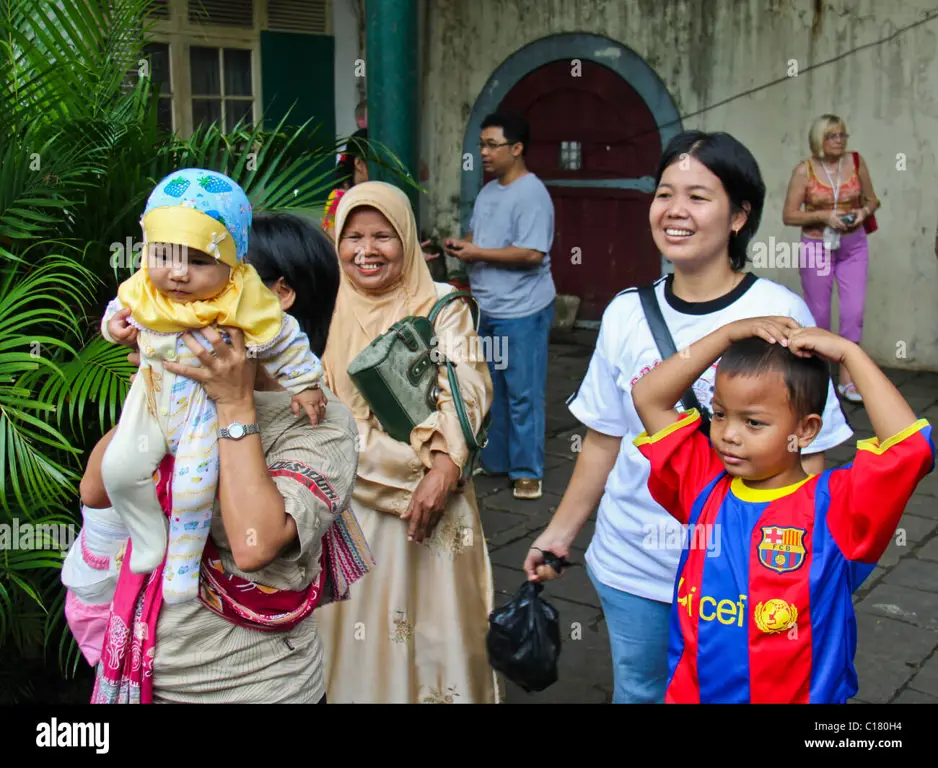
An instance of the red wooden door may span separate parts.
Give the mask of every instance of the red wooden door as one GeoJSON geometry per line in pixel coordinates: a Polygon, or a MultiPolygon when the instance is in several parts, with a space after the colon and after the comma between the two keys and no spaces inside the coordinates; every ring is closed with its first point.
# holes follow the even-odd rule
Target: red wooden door
{"type": "Polygon", "coordinates": [[[528,168],[547,185],[555,206],[555,235],[551,255],[552,273],[559,293],[581,297],[579,320],[599,320],[612,297],[625,288],[652,282],[661,275],[661,260],[648,226],[648,212],[653,194],[654,176],[661,151],[659,132],[652,114],[639,94],[618,74],[594,62],[562,60],[548,64],[526,75],[506,96],[499,109],[524,115],[531,127],[531,141],[526,160],[528,168]]]}

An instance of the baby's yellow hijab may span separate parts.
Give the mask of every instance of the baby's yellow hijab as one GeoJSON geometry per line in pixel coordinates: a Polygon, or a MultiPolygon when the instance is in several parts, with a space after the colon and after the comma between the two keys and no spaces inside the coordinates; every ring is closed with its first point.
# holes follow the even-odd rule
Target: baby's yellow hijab
{"type": "Polygon", "coordinates": [[[409,315],[427,315],[437,300],[435,284],[422,253],[415,219],[409,198],[398,188],[382,181],[357,184],[342,196],[336,215],[336,251],[341,250],[343,233],[349,216],[356,208],[371,207],[381,211],[402,241],[404,261],[400,279],[378,295],[360,292],[340,264],[340,284],[326,348],[322,360],[328,386],[351,411],[356,418],[367,419],[372,412],[347,374],[348,365],[369,344],[397,321],[409,315]]]}

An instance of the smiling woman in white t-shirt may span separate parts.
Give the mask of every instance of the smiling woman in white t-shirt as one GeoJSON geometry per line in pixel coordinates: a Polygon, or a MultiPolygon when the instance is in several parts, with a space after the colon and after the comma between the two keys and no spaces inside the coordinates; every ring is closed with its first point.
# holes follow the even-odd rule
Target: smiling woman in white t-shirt
{"type": "MultiPolygon", "coordinates": [[[[651,498],[647,486],[650,466],[631,442],[644,430],[630,399],[633,384],[662,360],[646,319],[636,288],[621,292],[605,310],[592,362],[578,391],[567,401],[572,412],[588,429],[570,484],[549,526],[533,544],[524,564],[530,580],[550,579],[554,574],[544,563],[543,550],[565,558],[573,541],[598,505],[596,530],[586,555],[587,570],[600,598],[610,636],[615,678],[614,703],[663,703],[668,674],[669,615],[684,534],[680,525],[651,498]]],[[[793,317],[802,326],[816,325],[804,301],[786,287],[744,271],[747,247],[759,226],[766,192],[757,162],[743,145],[727,134],[690,131],[675,137],[664,150],[656,180],[657,188],[648,216],[656,246],[674,266],[674,274],[655,281],[655,295],[677,348],[684,349],[721,326],[739,319],[769,315],[793,317]]],[[[820,435],[805,453],[803,464],[810,474],[824,470],[824,453],[852,436],[831,382],[820,435]]],[[[715,365],[694,384],[694,395],[709,414],[715,365]]]]}

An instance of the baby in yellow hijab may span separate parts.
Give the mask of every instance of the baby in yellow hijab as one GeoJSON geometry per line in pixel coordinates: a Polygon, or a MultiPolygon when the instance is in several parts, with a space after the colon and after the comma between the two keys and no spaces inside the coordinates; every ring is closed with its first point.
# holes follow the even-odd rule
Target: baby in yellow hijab
{"type": "Polygon", "coordinates": [[[323,399],[321,389],[322,367],[294,317],[285,312],[251,265],[245,263],[252,208],[243,190],[228,176],[202,169],[181,169],[162,180],[151,195],[141,221],[144,243],[141,267],[122,284],[102,319],[101,332],[109,341],[138,347],[141,362],[113,438],[102,461],[102,479],[114,508],[131,534],[129,566],[133,573],[151,573],[167,556],[163,576],[163,597],[171,605],[198,597],[199,568],[212,517],[218,478],[218,438],[235,439],[259,432],[257,425],[218,425],[216,408],[199,383],[163,369],[162,360],[198,366],[199,362],[180,337],[187,331],[210,352],[213,347],[198,330],[210,326],[232,326],[243,330],[248,351],[294,396],[294,413],[302,406],[315,426],[323,399]],[[156,496],[154,475],[167,452],[175,455],[172,484],[173,510],[168,524],[156,496]]]}

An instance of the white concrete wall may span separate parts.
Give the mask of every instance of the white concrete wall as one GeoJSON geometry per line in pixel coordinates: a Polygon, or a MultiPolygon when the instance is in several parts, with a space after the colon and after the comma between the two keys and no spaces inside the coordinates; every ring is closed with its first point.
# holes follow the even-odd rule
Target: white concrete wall
{"type": "MultiPolygon", "coordinates": [[[[448,234],[459,231],[459,193],[463,134],[470,109],[492,72],[520,47],[549,34],[580,32],[605,35],[633,49],[658,73],[677,105],[686,128],[729,131],[746,144],[758,159],[767,185],[767,201],[757,239],[796,242],[800,231],[781,225],[781,212],[787,183],[794,165],[809,154],[806,130],[815,116],[831,111],[844,117],[850,137],[848,148],[860,151],[869,165],[875,190],[883,205],[877,216],[881,229],[870,238],[871,253],[863,347],[883,366],[938,370],[938,262],[934,253],[938,208],[938,16],[883,43],[873,43],[925,18],[934,0],[904,0],[899,4],[876,0],[824,0],[818,16],[812,0],[474,0],[435,0],[429,7],[421,152],[430,169],[427,223],[448,234]],[[799,75],[787,78],[791,60],[797,63],[799,75]],[[740,95],[766,85],[752,95],[740,95]]],[[[797,269],[755,270],[801,293],[797,269]]]]}
{"type": "Polygon", "coordinates": [[[358,3],[354,0],[332,0],[332,24],[335,41],[334,76],[336,124],[337,137],[346,137],[357,130],[354,113],[360,98],[358,88],[359,81],[355,73],[355,63],[359,56],[359,21],[356,10],[358,3]]]}

